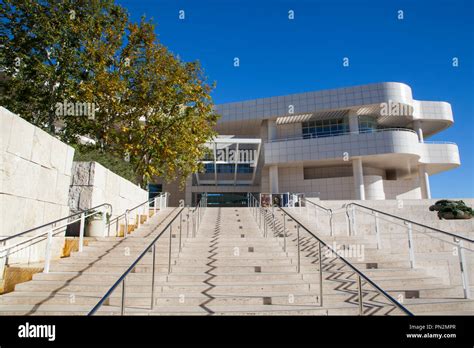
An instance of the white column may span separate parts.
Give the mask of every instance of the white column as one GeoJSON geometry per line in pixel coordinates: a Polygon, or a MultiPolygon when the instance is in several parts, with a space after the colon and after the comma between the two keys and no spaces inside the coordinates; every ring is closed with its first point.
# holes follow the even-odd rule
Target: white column
{"type": "Polygon", "coordinates": [[[415,120],[414,123],[414,129],[417,133],[419,140],[420,143],[423,143],[424,141],[423,131],[421,125],[421,121],[419,120],[415,120]]]}
{"type": "Polygon", "coordinates": [[[278,166],[274,165],[269,167],[269,175],[270,189],[270,193],[279,193],[278,178],[278,166]]]}
{"type": "Polygon", "coordinates": [[[274,140],[277,138],[277,130],[276,121],[274,120],[267,120],[268,132],[268,139],[269,141],[274,140]]]}
{"type": "Polygon", "coordinates": [[[423,200],[424,199],[431,199],[430,185],[429,182],[429,176],[426,170],[426,165],[419,165],[418,170],[420,185],[423,200]]]}
{"type": "Polygon", "coordinates": [[[349,127],[349,131],[352,133],[359,133],[359,119],[357,114],[350,114],[348,115],[349,127]]]}
{"type": "Polygon", "coordinates": [[[352,162],[353,172],[354,183],[355,195],[356,199],[361,200],[365,200],[365,191],[363,174],[362,161],[361,157],[355,157],[357,158],[353,158],[352,162]]]}

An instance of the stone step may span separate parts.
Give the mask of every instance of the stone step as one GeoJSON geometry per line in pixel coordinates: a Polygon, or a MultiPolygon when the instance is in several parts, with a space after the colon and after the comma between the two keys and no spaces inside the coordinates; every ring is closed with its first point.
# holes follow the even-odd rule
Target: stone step
{"type": "MultiPolygon", "coordinates": [[[[208,315],[211,313],[217,315],[352,315],[358,314],[358,307],[350,304],[345,304],[323,308],[316,305],[255,305],[242,306],[214,305],[206,309],[196,306],[174,306],[160,307],[153,311],[148,310],[145,308],[126,308],[125,315],[208,315]]],[[[32,305],[7,305],[0,309],[0,314],[7,315],[27,315],[33,313],[36,315],[83,315],[87,314],[90,308],[86,306],[74,305],[69,306],[53,305],[43,305],[39,307],[32,305]]],[[[95,315],[120,315],[120,306],[105,306],[95,315]]]]}
{"type": "MultiPolygon", "coordinates": [[[[215,281],[213,279],[213,285],[206,284],[201,282],[171,282],[154,285],[157,291],[180,291],[193,289],[193,291],[204,291],[210,288],[209,293],[218,287],[219,291],[237,291],[245,293],[259,291],[286,291],[290,293],[293,291],[306,290],[310,290],[310,284],[293,281],[274,281],[254,283],[234,283],[215,281]]],[[[79,278],[78,282],[68,283],[60,281],[40,281],[36,280],[23,283],[17,285],[14,291],[48,291],[69,292],[74,291],[79,292],[102,291],[105,293],[113,283],[100,283],[81,282],[79,278]]],[[[150,286],[145,286],[140,282],[129,280],[127,282],[127,292],[145,292],[150,291],[150,286]]],[[[333,285],[329,282],[325,282],[324,285],[330,291],[333,285]]]]}
{"type": "Polygon", "coordinates": [[[409,298],[415,296],[420,298],[429,299],[450,299],[448,298],[457,299],[463,299],[463,289],[459,286],[455,286],[435,284],[418,284],[412,287],[407,286],[403,287],[398,284],[392,284],[388,286],[385,286],[384,291],[395,297],[401,295],[405,298],[409,298]]]}
{"type": "MultiPolygon", "coordinates": [[[[192,274],[180,273],[172,274],[155,274],[155,282],[162,282],[173,281],[182,282],[203,282],[211,278],[226,282],[237,282],[241,281],[250,282],[256,281],[289,280],[301,280],[305,277],[311,276],[295,273],[279,273],[269,274],[261,273],[227,274],[220,274],[216,276],[204,273],[192,274]]],[[[35,280],[47,281],[52,280],[60,280],[71,284],[77,281],[89,281],[95,283],[101,281],[115,281],[120,277],[115,274],[104,274],[100,273],[90,274],[87,273],[74,275],[62,273],[36,273],[33,278],[35,280]]],[[[145,285],[151,282],[151,273],[133,273],[128,276],[126,280],[142,281],[145,285]]]]}
{"type": "MultiPolygon", "coordinates": [[[[280,266],[266,265],[268,266],[246,266],[236,265],[223,266],[219,266],[219,268],[214,270],[213,274],[226,273],[243,273],[256,272],[256,267],[258,267],[257,272],[259,271],[263,273],[282,272],[296,272],[296,265],[280,266]]],[[[117,279],[125,270],[125,266],[102,265],[89,267],[85,270],[97,273],[113,273],[117,275],[117,279]]],[[[206,265],[192,265],[186,266],[173,264],[171,268],[173,273],[184,273],[203,272],[208,271],[210,267],[206,265]]],[[[58,264],[57,266],[51,268],[51,272],[78,272],[86,267],[79,265],[68,265],[58,264]]],[[[134,272],[139,273],[150,273],[152,270],[152,265],[145,266],[140,264],[134,268],[134,272]]],[[[168,272],[168,265],[163,263],[156,263],[155,273],[168,272]]],[[[314,270],[314,267],[308,267],[307,270],[314,270]]]]}
{"type": "MultiPolygon", "coordinates": [[[[207,303],[209,308],[213,306],[258,305],[296,305],[300,304],[319,305],[319,294],[297,293],[292,294],[282,293],[273,293],[240,295],[228,293],[224,294],[213,293],[211,298],[201,293],[191,293],[175,295],[156,293],[154,303],[158,311],[163,306],[197,306],[207,303]]],[[[48,293],[36,293],[32,296],[21,292],[0,297],[1,308],[6,309],[5,305],[15,305],[20,304],[24,305],[41,303],[45,306],[61,304],[66,305],[89,305],[91,309],[100,299],[100,295],[96,293],[82,293],[81,295],[48,293]]],[[[474,312],[474,301],[461,299],[405,299],[404,304],[415,313],[424,313],[434,311],[460,310],[474,312]]],[[[150,305],[151,297],[148,291],[148,294],[136,293],[127,293],[126,306],[142,306],[147,309],[150,305]]],[[[345,301],[354,305],[358,303],[355,297],[347,294],[324,294],[324,303],[334,305],[345,301]]],[[[121,300],[120,293],[113,293],[106,305],[119,306],[121,300]]],[[[367,306],[371,306],[372,295],[364,294],[364,302],[367,306]]],[[[380,298],[375,298],[378,304],[382,303],[380,298]]],[[[383,299],[383,304],[387,300],[383,299]]]]}
{"type": "MultiPolygon", "coordinates": [[[[323,280],[324,306],[320,307],[319,290],[319,258],[316,240],[301,229],[300,273],[296,273],[298,258],[295,221],[287,220],[286,253],[283,248],[283,241],[281,217],[277,212],[278,237],[264,237],[247,208],[206,209],[200,229],[195,237],[189,237],[187,224],[182,222],[181,237],[182,249],[179,253],[179,220],[174,224],[171,239],[167,230],[156,243],[155,288],[154,310],[150,310],[151,292],[152,253],[147,253],[126,279],[126,315],[137,315],[354,315],[358,315],[357,284],[353,270],[339,258],[323,253],[323,280]],[[171,273],[168,274],[168,249],[171,241],[171,273]],[[216,226],[217,215],[221,222],[216,226]]],[[[71,257],[51,262],[51,273],[37,273],[31,281],[19,284],[14,292],[0,297],[0,314],[86,314],[129,266],[149,245],[173,216],[173,210],[169,208],[167,216],[162,212],[151,218],[126,238],[109,237],[92,240],[82,253],[73,253],[71,257]]],[[[317,224],[305,219],[303,213],[299,217],[312,228],[319,225],[318,232],[329,246],[341,250],[344,245],[364,247],[364,255],[344,255],[346,259],[382,288],[395,298],[401,298],[413,312],[426,313],[472,309],[472,302],[461,300],[462,288],[444,285],[439,278],[430,276],[422,270],[410,268],[408,253],[391,254],[385,249],[377,250],[371,225],[361,220],[357,224],[358,236],[347,236],[345,217],[338,216],[334,225],[344,233],[330,237],[323,223],[317,224]]],[[[363,280],[364,312],[375,315],[399,314],[388,301],[363,280]]],[[[99,315],[120,315],[121,291],[120,285],[102,308],[99,315]]],[[[390,230],[398,233],[396,227],[390,230]]]]}
{"type": "MultiPolygon", "coordinates": [[[[236,244],[232,246],[226,247],[217,246],[217,248],[212,248],[208,245],[205,247],[194,248],[185,243],[181,247],[181,252],[189,254],[195,254],[197,255],[209,253],[211,249],[215,249],[212,251],[221,254],[233,254],[237,249],[239,253],[248,253],[252,252],[257,253],[281,253],[282,251],[281,247],[268,245],[268,246],[245,246],[236,244]]],[[[96,258],[100,256],[121,256],[126,252],[139,254],[145,250],[150,246],[144,245],[141,247],[131,247],[124,245],[119,247],[106,249],[94,249],[86,248],[81,252],[75,252],[71,253],[71,257],[92,257],[96,258]]],[[[168,254],[169,250],[169,246],[160,245],[156,247],[156,252],[160,254],[164,253],[168,254]]],[[[171,246],[172,252],[177,253],[179,250],[179,243],[171,246]]],[[[149,249],[149,253],[153,250],[149,249]]]]}
{"type": "Polygon", "coordinates": [[[403,305],[411,311],[416,314],[424,314],[429,313],[435,311],[453,311],[451,310],[469,311],[474,316],[474,300],[458,299],[404,299],[403,305]]]}

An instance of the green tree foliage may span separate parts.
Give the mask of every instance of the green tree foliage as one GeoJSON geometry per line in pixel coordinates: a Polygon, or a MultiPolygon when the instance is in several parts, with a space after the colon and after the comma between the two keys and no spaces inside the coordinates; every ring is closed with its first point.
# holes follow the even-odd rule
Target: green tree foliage
{"type": "Polygon", "coordinates": [[[183,180],[191,173],[199,170],[199,160],[205,152],[204,143],[215,135],[212,129],[218,117],[212,113],[212,101],[209,95],[212,88],[208,83],[198,62],[182,62],[157,40],[154,25],[143,18],[139,23],[131,23],[125,10],[110,0],[4,0],[0,12],[1,67],[6,77],[0,103],[36,125],[45,129],[71,144],[77,144],[80,136],[94,140],[84,152],[106,153],[117,158],[128,158],[139,183],[146,184],[156,175],[170,180],[179,177],[183,180]],[[58,112],[58,106],[66,101],[93,104],[93,117],[72,117],[58,112]]]}

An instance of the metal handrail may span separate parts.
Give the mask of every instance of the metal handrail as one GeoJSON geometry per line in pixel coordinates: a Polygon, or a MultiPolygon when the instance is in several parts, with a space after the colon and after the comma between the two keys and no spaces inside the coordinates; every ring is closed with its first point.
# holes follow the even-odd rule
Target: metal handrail
{"type": "MultiPolygon", "coordinates": [[[[180,217],[184,209],[185,208],[181,207],[178,213],[174,217],[166,226],[152,241],[138,257],[132,263],[127,269],[119,278],[109,289],[99,301],[91,310],[88,314],[90,316],[94,314],[103,304],[117,287],[123,282],[123,286],[125,286],[124,281],[126,277],[135,267],[138,263],[149,251],[154,246],[156,242],[168,229],[177,218],[180,217]]],[[[123,313],[123,307],[122,309],[122,315],[123,313]]],[[[124,294],[124,290],[122,293],[124,294]]],[[[123,298],[122,303],[123,305],[123,298]]]]}
{"type": "MultiPolygon", "coordinates": [[[[322,271],[322,263],[321,244],[327,248],[335,255],[355,272],[358,276],[359,313],[363,315],[363,299],[361,278],[362,278],[393,304],[403,312],[408,315],[413,316],[413,313],[397,301],[359,270],[343,257],[338,254],[333,248],[328,245],[281,207],[275,207],[279,209],[297,223],[298,256],[297,271],[299,273],[301,269],[300,264],[300,247],[299,228],[301,227],[319,242],[319,257],[320,279],[320,304],[322,307],[323,301],[323,288],[322,284],[323,280],[322,271]]],[[[257,216],[263,214],[260,202],[251,194],[249,194],[249,198],[253,198],[249,202],[249,207],[252,208],[254,217],[260,229],[262,229],[261,220],[257,216]],[[260,210],[260,214],[259,214],[258,210],[260,210]]],[[[286,234],[286,220],[283,216],[284,241],[284,245],[283,247],[285,252],[287,251],[286,234]]],[[[267,223],[264,215],[263,226],[263,232],[264,238],[267,234],[267,223]]],[[[275,219],[273,221],[273,228],[275,231],[275,219]]],[[[321,207],[326,210],[328,210],[328,208],[321,207]]],[[[274,218],[274,213],[271,213],[274,218]]]]}
{"type": "MultiPolygon", "coordinates": [[[[168,265],[168,274],[171,273],[171,246],[172,232],[171,228],[173,223],[179,216],[180,220],[180,233],[179,242],[181,251],[181,225],[182,219],[181,217],[185,207],[180,207],[180,209],[175,216],[152,241],[119,278],[109,289],[99,301],[91,310],[87,315],[90,316],[94,315],[97,311],[104,303],[118,286],[122,283],[122,291],[121,312],[122,316],[124,314],[125,300],[125,279],[131,272],[139,262],[151,249],[153,249],[152,284],[151,305],[151,309],[153,309],[154,301],[154,290],[156,246],[155,245],[159,238],[169,229],[170,231],[170,237],[168,265]]],[[[193,221],[195,228],[195,232],[199,227],[200,221],[202,217],[202,209],[207,207],[207,195],[203,194],[198,202],[195,208],[191,211],[193,215],[193,221]],[[197,216],[197,221],[195,221],[195,216],[197,216]]],[[[189,222],[189,214],[186,214],[187,222],[189,222]]]]}
{"type": "Polygon", "coordinates": [[[99,214],[103,214],[104,226],[106,218],[105,212],[95,211],[101,207],[106,207],[110,208],[110,214],[112,214],[112,205],[108,203],[104,203],[99,205],[77,213],[72,214],[68,216],[42,225],[14,235],[3,238],[0,242],[4,246],[0,251],[3,255],[0,256],[0,258],[4,258],[4,266],[8,265],[8,260],[9,256],[36,244],[35,242],[21,249],[11,252],[11,250],[25,244],[32,242],[37,239],[47,235],[47,241],[44,254],[44,273],[49,273],[52,249],[52,239],[56,234],[64,232],[63,229],[72,224],[80,221],[80,235],[79,248],[82,252],[83,234],[84,230],[85,218],[99,214]],[[53,227],[48,229],[48,230],[14,244],[6,245],[7,241],[15,239],[42,228],[48,227],[49,226],[53,227]],[[60,226],[56,226],[57,223],[66,220],[66,224],[60,226]],[[69,218],[80,216],[79,218],[69,222],[69,218]],[[88,212],[92,212],[89,215],[88,212]],[[57,232],[53,231],[60,230],[57,232]]]}
{"type": "MultiPolygon", "coordinates": [[[[110,235],[110,226],[116,221],[118,229],[118,223],[119,219],[125,216],[126,226],[126,230],[128,230],[128,212],[132,211],[145,204],[149,204],[153,199],[140,204],[135,207],[126,210],[125,213],[107,222],[106,211],[96,211],[102,207],[108,208],[111,217],[113,210],[111,203],[104,203],[75,213],[63,218],[58,219],[36,227],[27,230],[17,234],[0,239],[0,245],[2,245],[0,258],[5,258],[4,264],[8,265],[8,257],[38,243],[31,243],[35,240],[47,236],[47,243],[45,251],[44,268],[44,272],[48,274],[51,259],[52,237],[62,232],[68,226],[80,221],[79,242],[78,248],[79,252],[83,252],[84,235],[85,219],[94,215],[103,214],[104,229],[107,229],[107,235],[110,235]],[[34,231],[47,227],[52,226],[48,230],[30,237],[25,240],[21,240],[17,243],[7,245],[7,241],[24,236],[34,231]],[[63,220],[68,222],[60,226],[55,225],[63,220]],[[29,244],[21,249],[10,251],[19,247],[25,244],[29,244]],[[77,219],[70,220],[72,217],[77,219]]],[[[168,193],[164,193],[166,198],[168,193]]],[[[124,237],[128,234],[124,232],[124,237]]],[[[155,213],[156,211],[156,203],[155,205],[155,213]]],[[[138,223],[140,225],[140,217],[138,223]]]]}
{"type": "Polygon", "coordinates": [[[303,197],[302,199],[305,203],[309,203],[325,211],[329,216],[329,222],[330,232],[330,236],[333,236],[334,232],[333,218],[334,212],[332,209],[328,208],[325,207],[309,200],[303,197]]]}
{"type": "MultiPolygon", "coordinates": [[[[167,198],[170,194],[167,192],[161,192],[160,195],[150,198],[134,207],[125,210],[125,212],[109,221],[108,228],[108,236],[110,236],[110,226],[115,223],[116,225],[116,236],[118,231],[118,224],[119,220],[123,218],[125,221],[125,230],[128,231],[128,226],[129,222],[128,219],[129,213],[143,206],[149,205],[148,206],[149,209],[152,202],[153,202],[154,213],[156,213],[157,207],[157,200],[160,199],[160,209],[164,208],[163,207],[162,200],[165,196],[165,202],[164,207],[167,207],[167,198]]],[[[137,225],[139,227],[142,219],[138,218],[137,225]]],[[[124,235],[126,238],[126,234],[124,231],[124,235]]]]}
{"type": "Polygon", "coordinates": [[[403,224],[406,226],[408,235],[408,248],[411,268],[415,268],[415,254],[413,236],[413,231],[426,235],[426,233],[412,229],[414,225],[421,227],[426,230],[430,230],[436,233],[452,237],[454,242],[447,241],[433,236],[426,236],[429,238],[433,238],[445,243],[456,246],[459,259],[460,274],[463,290],[464,298],[468,299],[471,298],[471,294],[469,278],[467,269],[468,265],[465,258],[464,251],[467,250],[472,253],[472,249],[465,248],[463,245],[463,241],[470,243],[474,243],[472,239],[432,227],[421,223],[398,216],[375,209],[353,202],[346,205],[346,213],[348,224],[348,233],[350,236],[355,228],[355,211],[354,207],[357,207],[368,210],[375,216],[375,233],[377,241],[377,247],[380,248],[380,235],[378,223],[379,214],[390,217],[390,218],[403,221],[403,224]],[[349,207],[352,207],[352,220],[349,216],[349,207]]]}
{"type": "Polygon", "coordinates": [[[438,229],[421,223],[411,220],[398,216],[369,207],[359,204],[360,203],[351,202],[346,205],[346,214],[349,218],[349,206],[357,206],[364,209],[369,210],[373,213],[374,212],[396,219],[401,220],[405,223],[410,223],[410,224],[419,226],[423,228],[429,229],[433,231],[447,235],[454,238],[466,241],[470,243],[474,243],[474,240],[449,232],[438,229]]]}
{"type": "Polygon", "coordinates": [[[384,129],[362,130],[355,132],[339,132],[331,134],[325,135],[315,135],[310,133],[306,135],[302,135],[298,136],[278,139],[267,140],[266,143],[270,143],[287,141],[298,140],[303,140],[319,138],[325,138],[330,137],[350,135],[367,134],[378,133],[392,131],[403,131],[412,133],[417,134],[416,131],[410,129],[404,128],[382,128],[384,129]]]}
{"type": "Polygon", "coordinates": [[[333,212],[334,211],[330,208],[327,208],[314,202],[310,201],[307,199],[303,197],[301,199],[305,202],[315,206],[325,211],[332,216],[333,212]]]}
{"type": "MultiPolygon", "coordinates": [[[[413,316],[413,313],[397,301],[369,278],[362,272],[354,266],[348,261],[343,257],[338,254],[335,250],[318,237],[305,226],[300,222],[293,216],[282,208],[279,209],[294,221],[309,234],[314,238],[318,240],[319,243],[329,249],[333,255],[335,255],[357,274],[358,276],[362,278],[393,304],[399,309],[408,315],[413,316]]],[[[361,283],[359,278],[359,306],[362,306],[362,296],[361,283]]],[[[319,257],[322,258],[320,253],[319,257]]],[[[286,230],[285,233],[286,236],[286,230]]]]}
{"type": "MultiPolygon", "coordinates": [[[[2,243],[14,238],[16,238],[28,233],[32,232],[32,231],[46,227],[57,223],[88,212],[88,211],[95,210],[103,206],[107,206],[110,207],[110,213],[112,216],[112,205],[108,203],[104,203],[97,206],[75,213],[63,218],[58,219],[36,227],[32,228],[20,233],[6,237],[7,238],[0,239],[0,243],[2,243]]],[[[88,215],[90,216],[94,215],[92,214],[93,215],[88,215]]],[[[95,212],[98,213],[100,212],[95,212]]]]}

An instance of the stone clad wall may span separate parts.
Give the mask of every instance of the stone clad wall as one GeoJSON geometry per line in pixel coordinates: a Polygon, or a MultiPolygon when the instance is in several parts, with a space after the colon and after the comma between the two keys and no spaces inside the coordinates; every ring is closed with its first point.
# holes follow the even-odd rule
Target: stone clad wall
{"type": "Polygon", "coordinates": [[[0,106],[0,206],[1,236],[16,234],[28,229],[59,218],[69,215],[68,194],[71,177],[71,169],[74,153],[74,149],[42,130],[4,108],[0,106]]]}
{"type": "MultiPolygon", "coordinates": [[[[4,237],[13,235],[69,215],[68,196],[74,152],[73,148],[4,108],[0,106],[0,236],[4,237]]],[[[42,268],[45,254],[46,238],[35,239],[33,244],[27,248],[19,248],[11,250],[8,259],[8,265],[22,264],[37,265],[42,268]]],[[[64,242],[64,231],[58,230],[52,244],[52,258],[60,258],[64,242]]],[[[32,232],[29,236],[11,239],[7,243],[7,247],[23,242],[30,237],[48,231],[44,229],[32,232]]],[[[4,277],[6,258],[0,256],[0,280],[4,277]]],[[[3,286],[0,282],[0,291],[3,286]]]]}
{"type": "Polygon", "coordinates": [[[146,201],[149,193],[145,190],[109,170],[97,162],[74,162],[72,168],[72,179],[69,191],[69,206],[72,212],[87,209],[105,203],[110,203],[113,207],[113,212],[112,217],[122,214],[126,210],[146,201]]]}
{"type": "MultiPolygon", "coordinates": [[[[0,108],[0,238],[13,235],[69,215],[71,210],[84,209],[106,202],[113,204],[114,215],[121,214],[127,209],[145,201],[148,197],[148,192],[108,170],[96,162],[78,162],[73,165],[74,149],[51,135],[4,108],[0,108]]],[[[31,242],[29,238],[47,232],[51,225],[21,237],[17,237],[8,241],[5,246],[0,246],[0,294],[4,286],[4,276],[9,266],[33,267],[40,271],[44,265],[46,245],[46,235],[31,242]],[[8,259],[1,256],[5,253],[3,249],[9,249],[8,259]]],[[[56,259],[63,255],[65,229],[62,223],[58,223],[52,241],[51,258],[56,259]]]]}

